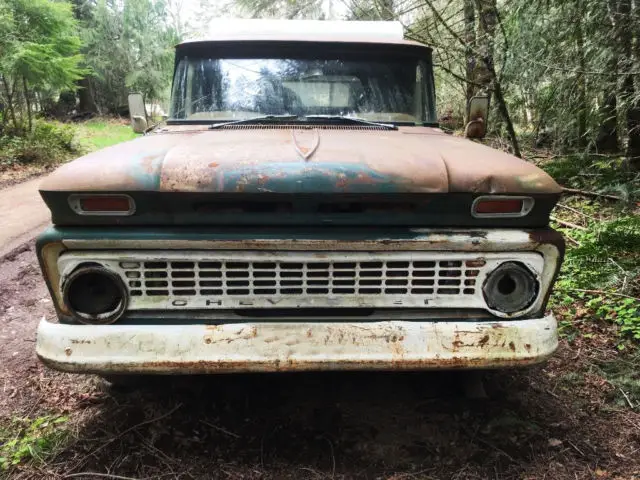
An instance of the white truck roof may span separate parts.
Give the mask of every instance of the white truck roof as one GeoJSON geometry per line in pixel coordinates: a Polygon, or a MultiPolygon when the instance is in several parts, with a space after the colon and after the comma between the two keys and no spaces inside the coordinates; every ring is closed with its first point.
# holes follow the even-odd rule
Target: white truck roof
{"type": "Polygon", "coordinates": [[[211,22],[207,32],[181,43],[232,41],[314,41],[337,42],[404,43],[415,43],[403,41],[404,31],[401,23],[394,21],[333,21],[311,20],[273,20],[251,19],[223,19],[211,22]]]}

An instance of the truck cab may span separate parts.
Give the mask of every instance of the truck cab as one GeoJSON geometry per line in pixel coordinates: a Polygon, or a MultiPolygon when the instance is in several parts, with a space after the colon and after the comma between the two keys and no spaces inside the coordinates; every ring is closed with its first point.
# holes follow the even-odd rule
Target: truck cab
{"type": "Polygon", "coordinates": [[[552,178],[530,163],[462,137],[445,134],[437,125],[431,48],[403,38],[402,25],[392,22],[251,21],[221,24],[212,36],[177,45],[169,119],[148,130],[146,117],[136,123],[145,136],[96,152],[64,165],[43,182],[40,193],[51,211],[53,225],[37,239],[37,253],[58,317],[40,321],[36,353],[47,366],[64,371],[108,375],[347,369],[413,369],[492,368],[528,365],[544,361],[557,349],[557,321],[545,308],[564,255],[563,237],[549,227],[549,216],[562,191],[552,178]]]}

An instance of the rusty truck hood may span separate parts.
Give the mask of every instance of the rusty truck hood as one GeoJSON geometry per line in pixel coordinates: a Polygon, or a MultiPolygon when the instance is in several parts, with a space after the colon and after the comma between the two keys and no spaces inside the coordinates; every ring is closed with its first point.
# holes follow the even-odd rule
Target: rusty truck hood
{"type": "Polygon", "coordinates": [[[463,192],[476,193],[558,193],[562,190],[549,175],[530,163],[466,139],[444,134],[440,130],[426,127],[402,127],[397,130],[369,131],[356,128],[314,129],[244,127],[230,130],[209,130],[201,126],[180,126],[167,128],[150,135],[87,155],[60,168],[46,179],[41,186],[41,191],[119,191],[287,193],[369,193],[384,192],[429,193],[463,192]]]}

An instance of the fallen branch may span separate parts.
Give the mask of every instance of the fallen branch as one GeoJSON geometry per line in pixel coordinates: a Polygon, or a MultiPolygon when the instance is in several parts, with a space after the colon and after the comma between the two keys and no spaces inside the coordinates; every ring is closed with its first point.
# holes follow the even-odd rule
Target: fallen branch
{"type": "MultiPolygon", "coordinates": [[[[89,457],[94,455],[118,439],[130,432],[142,426],[160,421],[169,416],[182,407],[181,402],[169,411],[157,417],[139,423],[117,434],[98,447],[81,459],[71,470],[80,466],[89,457]]],[[[78,475],[76,474],[65,473],[64,478],[73,478],[72,475],[78,475]]],[[[97,474],[100,475],[109,475],[107,474],[97,474]]]]}
{"type": "Polygon", "coordinates": [[[585,217],[591,219],[595,221],[599,221],[598,220],[597,218],[587,214],[577,209],[561,203],[557,203],[557,206],[568,210],[585,217]]]}
{"type": "Polygon", "coordinates": [[[575,449],[581,456],[585,457],[586,455],[578,447],[568,440],[567,439],[567,443],[575,449]]]}
{"type": "Polygon", "coordinates": [[[568,235],[566,234],[564,234],[564,237],[568,240],[573,244],[578,247],[582,246],[581,245],[579,242],[568,235]]]}
{"type": "Polygon", "coordinates": [[[581,230],[583,231],[587,231],[588,229],[582,226],[568,222],[561,220],[556,217],[550,215],[550,219],[560,225],[575,229],[581,230]]]}
{"type": "Polygon", "coordinates": [[[623,395],[629,405],[631,409],[633,409],[635,408],[633,404],[629,398],[627,394],[622,388],[618,387],[618,388],[623,395]]]}
{"type": "Polygon", "coordinates": [[[611,200],[622,201],[626,201],[622,198],[617,196],[582,190],[564,187],[563,188],[563,193],[568,193],[575,194],[592,197],[597,198],[605,198],[611,200]]]}
{"type": "Polygon", "coordinates": [[[573,291],[576,291],[586,293],[601,295],[609,295],[622,297],[640,301],[640,298],[628,295],[615,292],[609,292],[601,290],[579,289],[574,288],[573,291]]]}
{"type": "Polygon", "coordinates": [[[240,435],[213,424],[204,420],[200,420],[200,422],[209,427],[235,438],[241,438],[240,435]]]}
{"type": "Polygon", "coordinates": [[[138,480],[136,478],[109,474],[100,473],[92,472],[80,472],[82,473],[69,474],[64,477],[65,478],[91,477],[103,478],[115,480],[138,480]]]}

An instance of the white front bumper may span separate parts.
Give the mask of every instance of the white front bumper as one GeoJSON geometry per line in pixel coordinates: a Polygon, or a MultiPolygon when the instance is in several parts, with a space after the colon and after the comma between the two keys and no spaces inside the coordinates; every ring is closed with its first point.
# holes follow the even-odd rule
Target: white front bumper
{"type": "Polygon", "coordinates": [[[553,314],[543,318],[530,320],[485,322],[455,321],[387,321],[371,323],[328,322],[316,323],[242,323],[219,325],[113,325],[96,326],[55,324],[42,319],[37,334],[37,354],[46,365],[61,371],[109,374],[132,373],[200,373],[309,370],[410,369],[489,368],[527,365],[542,362],[557,349],[557,325],[553,314]]]}

